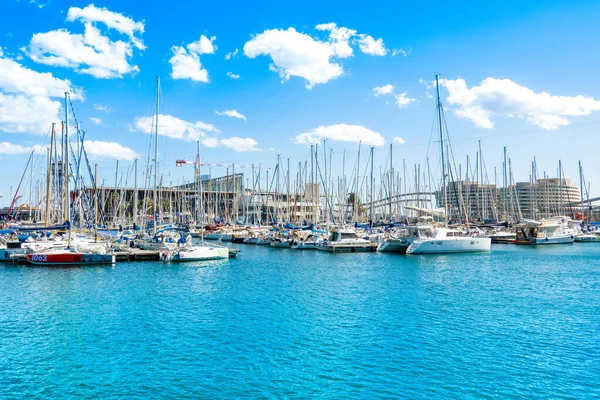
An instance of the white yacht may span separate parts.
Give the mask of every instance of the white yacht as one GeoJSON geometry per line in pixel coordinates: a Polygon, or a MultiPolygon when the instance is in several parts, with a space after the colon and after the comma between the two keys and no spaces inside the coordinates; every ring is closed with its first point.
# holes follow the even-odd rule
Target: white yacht
{"type": "Polygon", "coordinates": [[[365,239],[359,237],[355,231],[347,229],[334,229],[331,233],[328,239],[324,241],[321,245],[317,247],[318,250],[332,252],[369,252],[377,250],[377,244],[365,239]]]}
{"type": "Polygon", "coordinates": [[[430,231],[434,228],[430,225],[422,226],[407,226],[398,228],[386,236],[377,248],[377,252],[389,252],[405,254],[409,246],[416,240],[420,238],[419,231],[430,231]]]}
{"type": "Polygon", "coordinates": [[[229,259],[229,250],[227,247],[212,245],[191,245],[175,249],[165,253],[164,258],[165,261],[176,262],[199,261],[204,261],[222,259],[229,259]]]}
{"type": "Polygon", "coordinates": [[[462,232],[458,230],[440,227],[428,232],[419,232],[420,238],[414,241],[407,249],[407,254],[428,254],[459,253],[482,252],[490,251],[491,247],[491,238],[471,236],[464,236],[462,232]]]}
{"type": "Polygon", "coordinates": [[[464,253],[490,251],[491,247],[491,238],[486,238],[478,236],[465,236],[461,231],[448,228],[448,217],[447,180],[445,153],[445,144],[444,125],[442,124],[443,114],[443,110],[441,102],[438,75],[436,75],[437,105],[437,114],[439,125],[440,152],[441,156],[442,178],[443,208],[437,211],[438,215],[442,215],[444,219],[444,227],[435,228],[430,232],[419,232],[419,239],[415,240],[407,249],[407,254],[432,254],[455,253],[464,253]]]}
{"type": "Polygon", "coordinates": [[[526,220],[524,226],[517,228],[517,244],[533,245],[554,244],[564,244],[575,242],[575,237],[579,232],[570,225],[571,218],[565,216],[561,216],[539,220],[541,221],[526,220]]]}

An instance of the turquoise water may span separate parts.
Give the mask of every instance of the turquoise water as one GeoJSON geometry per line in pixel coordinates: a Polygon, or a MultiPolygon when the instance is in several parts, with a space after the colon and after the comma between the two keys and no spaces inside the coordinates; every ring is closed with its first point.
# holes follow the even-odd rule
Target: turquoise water
{"type": "Polygon", "coordinates": [[[495,246],[490,254],[435,256],[407,256],[384,254],[332,254],[243,246],[238,260],[202,264],[120,263],[113,267],[57,268],[0,266],[0,398],[49,397],[278,398],[371,398],[394,397],[427,398],[598,398],[600,394],[600,246],[592,243],[541,247],[495,246]]]}

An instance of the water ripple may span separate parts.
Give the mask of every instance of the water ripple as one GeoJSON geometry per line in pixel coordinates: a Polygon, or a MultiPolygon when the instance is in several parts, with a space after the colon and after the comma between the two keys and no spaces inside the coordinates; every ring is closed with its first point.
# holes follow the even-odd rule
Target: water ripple
{"type": "Polygon", "coordinates": [[[0,266],[0,398],[45,397],[72,398],[76,397],[277,398],[317,397],[324,398],[515,398],[532,397],[587,398],[600,397],[600,319],[600,275],[598,267],[600,248],[573,245],[542,248],[495,247],[493,253],[434,257],[375,254],[327,254],[319,252],[300,252],[247,246],[236,261],[167,266],[161,263],[123,263],[111,268],[74,268],[54,269],[0,266]]]}

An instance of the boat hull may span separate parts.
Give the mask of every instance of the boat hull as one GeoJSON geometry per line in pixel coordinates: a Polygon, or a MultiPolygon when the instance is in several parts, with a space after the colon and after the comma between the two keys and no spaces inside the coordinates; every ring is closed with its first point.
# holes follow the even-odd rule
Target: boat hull
{"type": "Polygon", "coordinates": [[[407,250],[411,243],[407,240],[401,239],[386,239],[378,246],[377,251],[380,252],[388,252],[405,254],[407,250]]]}
{"type": "Polygon", "coordinates": [[[450,239],[428,239],[415,241],[407,248],[407,254],[434,254],[457,253],[487,252],[491,250],[491,238],[485,238],[457,237],[450,239]]]}
{"type": "Polygon", "coordinates": [[[318,243],[314,242],[296,242],[291,245],[290,248],[296,250],[316,250],[318,246],[318,243]]]}
{"type": "Polygon", "coordinates": [[[574,241],[577,242],[589,243],[592,242],[600,242],[600,237],[599,237],[595,235],[579,235],[581,236],[576,236],[574,241]]]}
{"type": "Polygon", "coordinates": [[[567,244],[575,242],[575,237],[571,235],[567,235],[565,236],[556,237],[542,238],[532,238],[525,240],[517,240],[515,244],[524,245],[538,245],[561,244],[567,244]]]}
{"type": "Polygon", "coordinates": [[[216,247],[202,246],[191,249],[182,249],[175,252],[168,260],[172,262],[181,262],[204,261],[223,259],[228,259],[230,256],[228,247],[216,247]]]}
{"type": "Polygon", "coordinates": [[[272,247],[279,248],[291,248],[292,242],[293,241],[274,241],[270,243],[271,248],[272,247]]]}
{"type": "Polygon", "coordinates": [[[328,244],[317,247],[317,250],[330,252],[335,253],[345,253],[368,252],[374,252],[378,249],[376,244],[367,244],[363,245],[359,244],[355,245],[348,244],[350,245],[342,244],[337,245],[335,244],[328,244]]]}
{"type": "Polygon", "coordinates": [[[86,265],[109,264],[113,264],[116,262],[116,258],[114,254],[98,254],[76,253],[53,253],[47,254],[41,253],[27,254],[27,260],[30,264],[39,265],[45,265],[49,266],[56,265],[86,265]]]}

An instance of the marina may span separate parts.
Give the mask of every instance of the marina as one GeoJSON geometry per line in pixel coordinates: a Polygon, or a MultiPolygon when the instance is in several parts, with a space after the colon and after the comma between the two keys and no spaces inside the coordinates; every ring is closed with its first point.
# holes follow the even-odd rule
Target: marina
{"type": "Polygon", "coordinates": [[[599,41],[600,2],[404,2],[194,2],[7,0],[0,7],[5,17],[0,27],[0,399],[600,399],[600,170],[597,159],[600,101],[597,54],[590,45],[599,41]]]}

